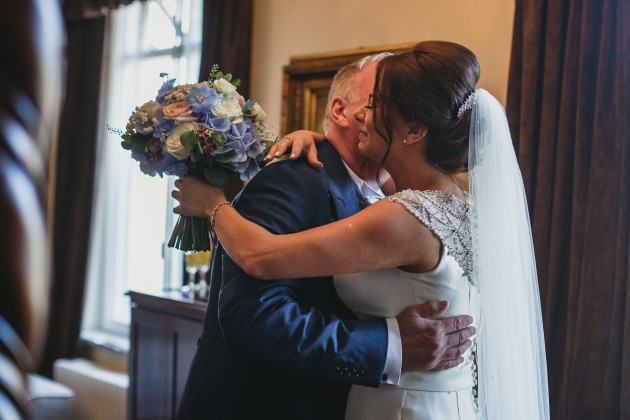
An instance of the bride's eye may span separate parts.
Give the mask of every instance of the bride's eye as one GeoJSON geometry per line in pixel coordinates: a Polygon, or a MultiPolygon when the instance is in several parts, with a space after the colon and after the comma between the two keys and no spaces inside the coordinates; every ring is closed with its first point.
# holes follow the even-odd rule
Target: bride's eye
{"type": "Polygon", "coordinates": [[[375,106],[376,99],[374,95],[373,94],[369,94],[368,102],[367,103],[365,107],[367,109],[373,109],[375,106]]]}

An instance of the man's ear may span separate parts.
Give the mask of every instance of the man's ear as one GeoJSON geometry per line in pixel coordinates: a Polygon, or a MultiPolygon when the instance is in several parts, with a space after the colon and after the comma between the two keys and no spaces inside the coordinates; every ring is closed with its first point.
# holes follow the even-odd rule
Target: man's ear
{"type": "Polygon", "coordinates": [[[337,125],[344,128],[349,128],[348,116],[346,115],[347,111],[347,101],[343,98],[339,96],[336,96],[332,99],[330,107],[331,115],[331,120],[337,125]]]}
{"type": "Polygon", "coordinates": [[[426,126],[421,124],[413,124],[407,126],[405,132],[406,145],[410,145],[422,140],[427,136],[428,130],[426,126]]]}

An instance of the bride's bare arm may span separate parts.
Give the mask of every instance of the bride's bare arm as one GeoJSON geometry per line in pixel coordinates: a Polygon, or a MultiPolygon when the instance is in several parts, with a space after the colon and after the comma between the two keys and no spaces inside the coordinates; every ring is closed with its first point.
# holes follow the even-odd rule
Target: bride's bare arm
{"type": "Polygon", "coordinates": [[[172,194],[181,204],[173,210],[177,213],[201,217],[213,217],[215,230],[225,249],[232,259],[251,276],[263,279],[322,276],[404,266],[408,267],[413,271],[429,271],[439,262],[440,245],[438,239],[400,205],[384,200],[351,217],[324,226],[298,233],[285,235],[275,235],[242,217],[231,206],[223,205],[213,212],[214,207],[226,199],[220,190],[194,178],[187,177],[176,182],[177,191],[172,194]]]}

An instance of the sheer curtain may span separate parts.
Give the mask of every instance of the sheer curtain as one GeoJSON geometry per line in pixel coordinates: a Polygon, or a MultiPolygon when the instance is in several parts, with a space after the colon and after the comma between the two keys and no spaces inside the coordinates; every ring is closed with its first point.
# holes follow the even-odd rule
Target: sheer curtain
{"type": "Polygon", "coordinates": [[[516,8],[507,110],[528,195],[538,269],[547,346],[551,411],[553,419],[609,419],[630,417],[630,292],[628,286],[629,271],[630,203],[630,2],[622,0],[581,1],[516,0],[516,8]]]}

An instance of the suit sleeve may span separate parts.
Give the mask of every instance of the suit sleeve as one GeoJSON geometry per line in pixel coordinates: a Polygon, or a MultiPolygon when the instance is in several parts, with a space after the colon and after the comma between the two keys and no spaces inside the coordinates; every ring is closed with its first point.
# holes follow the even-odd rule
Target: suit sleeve
{"type": "MultiPolygon", "coordinates": [[[[223,261],[223,282],[219,304],[219,317],[223,336],[229,350],[247,358],[269,362],[282,367],[337,381],[373,386],[380,384],[387,354],[387,326],[385,320],[356,320],[338,298],[330,277],[273,281],[261,281],[248,276],[221,249],[223,261]]],[[[324,173],[310,167],[304,162],[278,162],[265,168],[246,187],[235,206],[239,213],[274,233],[292,233],[332,222],[331,205],[324,173]]]]}

